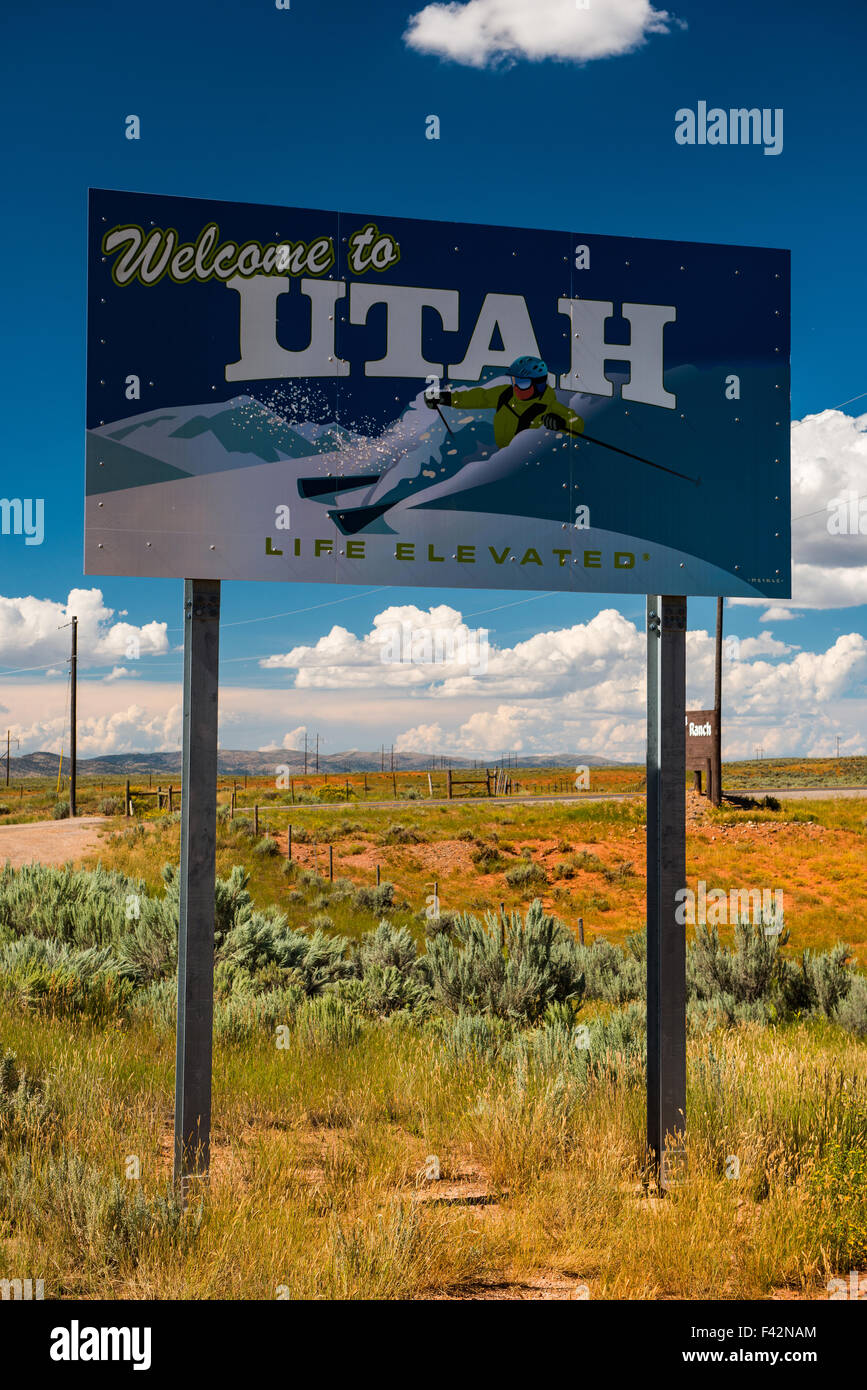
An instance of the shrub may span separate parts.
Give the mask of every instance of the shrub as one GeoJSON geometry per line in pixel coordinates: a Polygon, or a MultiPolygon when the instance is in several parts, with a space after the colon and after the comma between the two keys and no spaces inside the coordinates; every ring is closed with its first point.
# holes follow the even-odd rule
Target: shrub
{"type": "Polygon", "coordinates": [[[448,934],[454,930],[454,926],[460,914],[452,910],[440,911],[438,915],[432,917],[428,916],[426,910],[423,910],[416,915],[424,921],[425,936],[429,939],[442,934],[448,934]]]}
{"type": "Polygon", "coordinates": [[[353,1046],[359,1041],[362,1031],[361,1023],[354,1012],[343,999],[334,994],[326,994],[317,998],[306,1000],[298,1010],[295,1019],[295,1035],[300,1046],[306,1050],[315,1051],[343,1049],[353,1046]]]}
{"type": "Polygon", "coordinates": [[[36,1169],[26,1154],[14,1166],[0,1175],[0,1204],[32,1223],[38,1234],[59,1232],[68,1248],[83,1264],[95,1264],[110,1268],[134,1267],[150,1244],[166,1240],[183,1252],[192,1247],[202,1223],[202,1205],[185,1212],[172,1190],[147,1199],[138,1183],[122,1183],[116,1177],[108,1178],[77,1155],[63,1154],[57,1159],[50,1159],[42,1171],[36,1169]]]}
{"type": "Polygon", "coordinates": [[[471,854],[472,861],[478,868],[481,873],[486,874],[498,871],[505,867],[505,862],[496,846],[482,844],[471,854]]]}
{"type": "Polygon", "coordinates": [[[591,946],[578,946],[579,955],[586,982],[586,997],[621,1004],[642,998],[646,990],[646,958],[641,952],[644,938],[639,936],[633,950],[627,953],[602,938],[597,939],[591,946]]]}
{"type": "Polygon", "coordinates": [[[539,865],[528,861],[514,866],[505,873],[506,882],[512,887],[527,888],[538,884],[547,883],[547,876],[544,869],[539,865]]]}
{"type": "Polygon", "coordinates": [[[7,865],[0,873],[0,926],[8,926],[16,936],[30,935],[61,940],[81,946],[101,945],[116,942],[125,930],[127,904],[131,897],[146,896],[144,885],[121,874],[98,868],[92,871],[74,871],[68,867],[63,869],[31,863],[16,870],[7,865]]]}
{"type": "Polygon", "coordinates": [[[857,1268],[867,1259],[867,1143],[867,1114],[861,1113],[862,1142],[852,1145],[835,1135],[815,1160],[809,1178],[809,1203],[811,1222],[823,1249],[827,1250],[835,1267],[842,1272],[857,1268]]]}
{"type": "Polygon", "coordinates": [[[5,815],[10,814],[12,809],[9,805],[5,804],[0,804],[0,815],[5,815]]]}
{"type": "Polygon", "coordinates": [[[100,1019],[127,1013],[134,985],[121,963],[114,959],[108,949],[91,947],[76,951],[65,943],[26,936],[0,947],[0,991],[20,1007],[57,1016],[83,1015],[100,1019]]]}
{"type": "Polygon", "coordinates": [[[448,1022],[441,1032],[442,1048],[447,1058],[456,1063],[483,1063],[490,1066],[507,1046],[511,1037],[511,1031],[501,1019],[484,1014],[472,1013],[460,1013],[448,1022]]]}
{"type": "Polygon", "coordinates": [[[252,1038],[270,1034],[275,1036],[278,1025],[291,1025],[306,996],[304,989],[294,984],[256,993],[241,988],[234,991],[227,997],[216,999],[214,1014],[214,1034],[223,1041],[233,1043],[246,1043],[252,1038]]]}
{"type": "Polygon", "coordinates": [[[387,921],[382,921],[374,930],[364,934],[357,949],[357,966],[359,974],[363,975],[373,966],[396,968],[403,975],[409,975],[415,972],[419,964],[419,959],[416,944],[411,934],[406,928],[394,926],[387,921]]]}
{"type": "Polygon", "coordinates": [[[52,812],[53,819],[69,818],[70,814],[70,802],[67,800],[59,800],[55,802],[52,812]]]}
{"type": "Polygon", "coordinates": [[[612,867],[603,867],[601,871],[606,881],[612,884],[618,884],[636,876],[633,864],[621,861],[612,867]]]}
{"type": "Polygon", "coordinates": [[[353,905],[357,910],[369,912],[376,915],[388,912],[394,908],[394,884],[387,882],[383,882],[377,886],[367,887],[361,887],[356,890],[353,897],[353,905]]]}
{"type": "Polygon", "coordinates": [[[255,911],[246,916],[226,936],[217,955],[228,976],[233,979],[240,971],[242,981],[247,982],[268,966],[275,966],[283,975],[283,984],[297,984],[308,995],[320,994],[327,986],[353,974],[351,963],[345,959],[346,938],[328,935],[319,930],[309,933],[292,930],[282,915],[255,911]]]}
{"type": "Polygon", "coordinates": [[[646,1055],[646,1018],[643,1006],[634,1004],[606,1018],[593,1020],[583,1028],[576,1028],[573,1016],[564,1016],[553,1007],[547,1010],[542,1026],[523,1038],[519,1044],[535,1067],[544,1074],[570,1075],[582,1081],[597,1077],[607,1081],[643,1079],[646,1055]]]}
{"type": "Polygon", "coordinates": [[[537,899],[523,916],[518,912],[502,919],[489,912],[484,920],[462,913],[454,923],[454,938],[441,933],[428,942],[427,963],[434,995],[448,1009],[456,1013],[466,1012],[490,1014],[532,1022],[539,1018],[549,1003],[559,999],[581,999],[585,985],[576,943],[570,931],[560,922],[545,913],[537,899]]]}
{"type": "Polygon", "coordinates": [[[124,801],[122,797],[112,796],[101,798],[98,804],[98,810],[101,815],[108,816],[115,816],[124,814],[124,801]]]}
{"type": "Polygon", "coordinates": [[[591,852],[582,850],[574,853],[570,857],[571,866],[576,869],[587,870],[598,870],[602,867],[600,858],[591,852]]]}
{"type": "Polygon", "coordinates": [[[779,987],[782,977],[779,949],[788,939],[788,932],[767,936],[762,923],[741,922],[734,926],[734,950],[721,945],[717,926],[696,925],[694,942],[687,948],[687,976],[691,993],[699,1000],[711,1000],[718,996],[728,996],[737,1004],[752,1004],[770,1000],[779,987]]]}
{"type": "Polygon", "coordinates": [[[259,857],[276,857],[280,852],[280,848],[276,839],[266,835],[255,844],[253,852],[259,857]]]}
{"type": "Polygon", "coordinates": [[[45,1089],[41,1083],[30,1078],[18,1067],[15,1054],[7,1050],[0,1063],[0,1138],[10,1145],[18,1145],[35,1142],[43,1144],[56,1124],[58,1116],[45,1094],[45,1089]]]}
{"type": "Polygon", "coordinates": [[[362,978],[345,982],[339,986],[339,996],[355,1011],[368,1018],[385,1018],[402,1011],[417,1020],[421,1019],[427,1011],[430,1003],[430,990],[421,978],[413,974],[404,973],[396,966],[373,962],[366,967],[362,978]]]}
{"type": "Polygon", "coordinates": [[[380,845],[395,845],[415,844],[425,842],[427,838],[417,826],[393,823],[388,826],[379,839],[380,845]]]}
{"type": "Polygon", "coordinates": [[[835,1011],[835,1019],[842,1027],[860,1037],[867,1037],[867,980],[864,976],[853,973],[848,991],[838,1004],[835,1011]]]}

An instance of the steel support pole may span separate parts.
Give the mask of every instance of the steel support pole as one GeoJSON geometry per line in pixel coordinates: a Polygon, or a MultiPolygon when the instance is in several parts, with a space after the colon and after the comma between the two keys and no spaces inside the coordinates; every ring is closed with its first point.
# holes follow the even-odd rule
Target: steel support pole
{"type": "Polygon", "coordinates": [[[686,1117],[686,976],[685,927],[676,923],[677,891],[685,887],[685,669],[686,597],[654,595],[647,598],[648,665],[647,670],[647,1122],[648,1152],[664,1189],[677,1179],[682,1163],[682,1141],[686,1117]]]}
{"type": "Polygon", "coordinates": [[[177,1037],[175,1093],[175,1137],[174,1178],[184,1198],[190,1177],[208,1173],[210,1150],[214,949],[218,682],[220,580],[187,580],[184,587],[184,664],[177,1037]]]}
{"type": "Polygon", "coordinates": [[[77,645],[77,616],[72,616],[72,627],[70,667],[71,674],[70,691],[70,780],[69,811],[70,817],[76,817],[77,813],[77,662],[78,658],[77,645]]]}

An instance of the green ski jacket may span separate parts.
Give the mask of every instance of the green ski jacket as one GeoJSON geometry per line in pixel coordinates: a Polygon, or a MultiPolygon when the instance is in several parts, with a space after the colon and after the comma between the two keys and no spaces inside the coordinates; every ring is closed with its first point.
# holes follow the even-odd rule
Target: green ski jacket
{"type": "Polygon", "coordinates": [[[584,429],[583,419],[558,401],[553,388],[549,384],[542,395],[525,401],[518,400],[511,386],[496,385],[492,387],[479,387],[451,394],[451,405],[457,408],[494,409],[494,434],[498,449],[507,446],[519,431],[528,428],[540,428],[545,415],[555,415],[561,422],[561,430],[572,435],[579,435],[584,429]]]}

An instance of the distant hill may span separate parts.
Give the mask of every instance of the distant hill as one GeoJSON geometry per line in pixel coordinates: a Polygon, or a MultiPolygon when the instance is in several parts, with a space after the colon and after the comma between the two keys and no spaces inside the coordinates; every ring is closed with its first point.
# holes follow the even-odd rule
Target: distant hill
{"type": "MultiPolygon", "coordinates": [[[[181,775],[181,753],[179,749],[160,752],[114,754],[78,760],[78,776],[131,777],[152,774],[181,775]]],[[[271,776],[279,765],[287,767],[291,775],[304,775],[304,751],[276,749],[269,750],[219,750],[218,770],[221,775],[271,776]]],[[[334,773],[377,772],[383,767],[380,751],[368,752],[353,749],[331,754],[319,753],[319,772],[334,773]]],[[[517,765],[523,767],[574,767],[578,765],[593,767],[624,765],[620,761],[587,754],[566,752],[547,755],[518,755],[517,765]]],[[[27,777],[44,778],[57,776],[59,755],[43,751],[11,758],[12,779],[27,777]]],[[[432,767],[431,754],[411,751],[395,753],[395,770],[424,772],[432,767]]],[[[499,765],[499,759],[456,757],[436,758],[436,767],[449,766],[455,769],[499,765]]],[[[308,750],[307,775],[315,773],[315,754],[308,750]]],[[[384,764],[385,771],[392,769],[388,752],[384,764]]],[[[64,754],[63,770],[68,772],[69,758],[64,754]]],[[[4,771],[0,761],[0,779],[4,771]]]]}

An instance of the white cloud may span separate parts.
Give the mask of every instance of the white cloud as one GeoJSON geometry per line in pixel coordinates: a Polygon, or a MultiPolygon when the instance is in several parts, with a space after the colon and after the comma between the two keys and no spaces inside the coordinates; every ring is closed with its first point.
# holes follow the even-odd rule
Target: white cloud
{"type": "MultiPolygon", "coordinates": [[[[867,587],[867,413],[855,418],[838,410],[826,410],[791,424],[792,475],[792,600],[772,605],[773,618],[767,612],[762,621],[778,621],[792,609],[822,609],[861,606],[867,587]],[[835,500],[860,497],[861,527],[843,535],[829,532],[829,517],[835,510],[835,500]]],[[[766,607],[770,600],[754,598],[733,598],[732,605],[766,607]]]]}
{"type": "Polygon", "coordinates": [[[429,723],[416,726],[406,730],[393,741],[396,752],[420,752],[441,753],[447,746],[451,746],[452,739],[446,735],[439,723],[429,723]]]}
{"type": "Polygon", "coordinates": [[[110,673],[103,678],[106,683],[111,683],[124,678],[131,676],[131,672],[128,668],[120,666],[115,666],[110,673]]]}
{"type": "Polygon", "coordinates": [[[787,608],[781,605],[772,605],[760,616],[759,621],[763,623],[789,621],[796,619],[804,615],[793,608],[787,608]]]}
{"type": "Polygon", "coordinates": [[[641,46],[651,34],[669,33],[672,23],[685,27],[665,10],[655,10],[648,0],[591,0],[587,8],[578,8],[574,0],[472,0],[452,3],[430,3],[411,17],[404,38],[410,48],[478,68],[524,59],[534,61],[549,59],[583,62],[625,54],[641,46]]]}
{"type": "Polygon", "coordinates": [[[0,664],[8,668],[53,664],[66,659],[70,644],[70,629],[65,626],[73,615],[78,616],[79,669],[107,664],[116,660],[136,656],[161,654],[168,651],[167,623],[153,622],[140,626],[111,620],[115,617],[114,610],[105,605],[101,589],[72,589],[65,604],[32,596],[0,597],[0,664]]]}
{"type": "Polygon", "coordinates": [[[426,611],[413,605],[393,605],[375,616],[371,631],[360,638],[341,625],[335,625],[312,646],[298,646],[285,653],[273,655],[259,662],[262,668],[296,670],[295,689],[418,689],[471,674],[478,669],[479,642],[488,640],[486,631],[467,628],[459,611],[445,605],[435,605],[426,611]],[[436,662],[423,662],[425,654],[437,654],[436,662]]]}
{"type": "Polygon", "coordinates": [[[296,751],[303,747],[304,738],[308,731],[306,725],[300,725],[285,735],[280,746],[284,749],[290,751],[296,751]]]}

